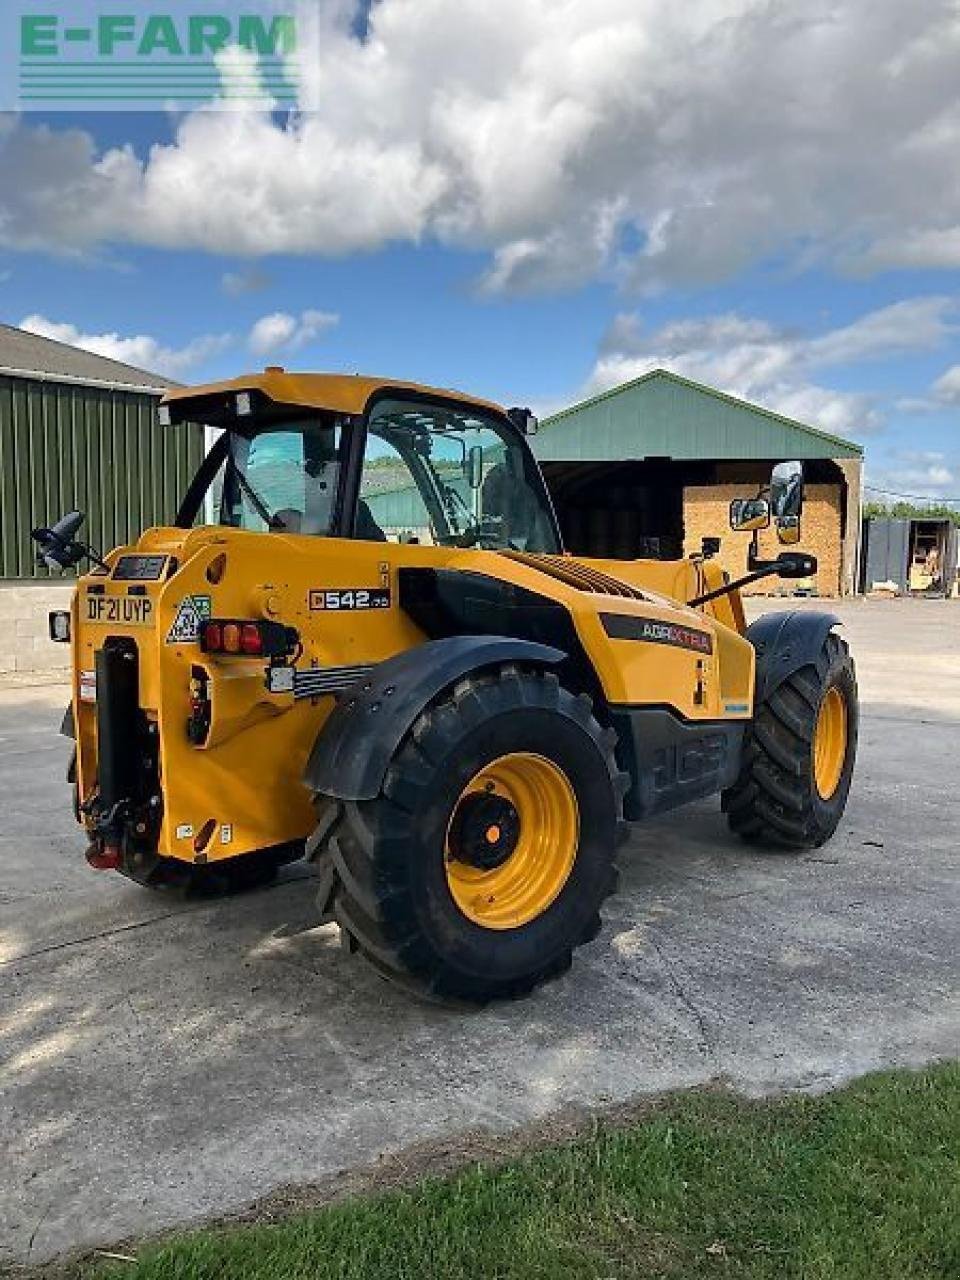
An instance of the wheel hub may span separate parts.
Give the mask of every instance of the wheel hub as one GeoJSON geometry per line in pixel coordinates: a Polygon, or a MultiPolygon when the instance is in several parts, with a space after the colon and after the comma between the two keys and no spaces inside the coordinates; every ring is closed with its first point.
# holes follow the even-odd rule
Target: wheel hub
{"type": "Polygon", "coordinates": [[[488,872],[503,865],[515,851],[520,831],[520,820],[516,808],[505,798],[494,793],[484,792],[465,795],[456,809],[450,830],[449,847],[456,860],[488,872]]]}
{"type": "Polygon", "coordinates": [[[447,885],[457,908],[475,924],[492,929],[516,929],[542,915],[559,895],[571,873],[576,858],[579,839],[579,811],[572,784],[560,766],[545,757],[531,753],[517,752],[498,757],[478,772],[463,789],[455,805],[446,833],[445,856],[447,885]]]}

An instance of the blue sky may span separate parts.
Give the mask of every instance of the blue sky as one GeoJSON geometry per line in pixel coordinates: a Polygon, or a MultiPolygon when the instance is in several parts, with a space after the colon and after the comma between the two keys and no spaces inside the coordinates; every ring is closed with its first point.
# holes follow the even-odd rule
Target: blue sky
{"type": "Polygon", "coordinates": [[[905,492],[960,498],[960,186],[954,173],[960,130],[960,25],[948,0],[922,0],[891,16],[857,0],[813,0],[801,18],[786,1],[696,0],[680,15],[660,0],[602,0],[577,12],[539,0],[515,0],[510,30],[479,0],[380,0],[360,41],[355,12],[338,0],[328,14],[316,110],[289,117],[228,112],[0,117],[0,317],[190,382],[270,364],[395,374],[550,410],[662,364],[866,444],[870,483],[905,492]]]}

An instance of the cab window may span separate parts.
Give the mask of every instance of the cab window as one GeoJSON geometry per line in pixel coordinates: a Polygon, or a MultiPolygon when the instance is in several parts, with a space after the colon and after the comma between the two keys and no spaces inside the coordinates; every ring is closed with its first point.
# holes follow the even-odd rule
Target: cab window
{"type": "Polygon", "coordinates": [[[309,420],[290,423],[276,423],[260,429],[250,436],[231,433],[227,458],[222,474],[219,507],[219,523],[237,528],[261,532],[268,531],[322,535],[330,534],[339,482],[341,444],[339,427],[309,420]]]}
{"type": "Polygon", "coordinates": [[[523,442],[510,428],[478,412],[414,401],[386,399],[377,403],[369,415],[354,536],[361,538],[453,546],[549,552],[559,551],[554,521],[538,471],[523,442]]]}

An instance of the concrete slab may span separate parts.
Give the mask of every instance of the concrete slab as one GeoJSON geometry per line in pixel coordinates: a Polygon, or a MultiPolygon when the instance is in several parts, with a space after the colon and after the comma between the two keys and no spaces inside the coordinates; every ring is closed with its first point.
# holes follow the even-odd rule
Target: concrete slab
{"type": "Polygon", "coordinates": [[[312,886],[296,867],[273,889],[216,903],[181,902],[87,870],[62,779],[68,746],[55,736],[65,692],[52,686],[0,689],[0,1259],[40,1261],[73,1246],[103,1242],[229,1211],[284,1183],[309,1182],[411,1143],[484,1125],[500,1130],[572,1103],[591,1105],[720,1077],[752,1093],[788,1088],[820,1088],[880,1065],[918,1063],[960,1051],[960,895],[955,796],[960,735],[960,605],[893,601],[839,606],[858,657],[864,706],[860,763],[850,805],[835,842],[812,855],[785,858],[749,852],[731,839],[713,801],[637,830],[624,856],[622,884],[601,937],[583,952],[569,977],[525,1002],[467,1015],[413,1005],[339,950],[335,928],[311,930],[312,886]]]}

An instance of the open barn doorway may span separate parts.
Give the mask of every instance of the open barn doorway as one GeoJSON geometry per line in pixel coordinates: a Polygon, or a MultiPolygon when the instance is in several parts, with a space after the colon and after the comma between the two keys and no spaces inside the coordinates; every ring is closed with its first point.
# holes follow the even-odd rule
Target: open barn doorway
{"type": "Polygon", "coordinates": [[[664,458],[639,461],[585,461],[543,462],[543,470],[559,520],[565,548],[576,555],[612,559],[678,559],[684,554],[684,486],[711,482],[713,466],[673,462],[664,458]]]}

